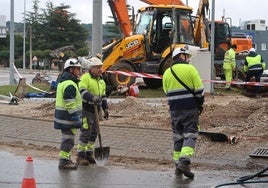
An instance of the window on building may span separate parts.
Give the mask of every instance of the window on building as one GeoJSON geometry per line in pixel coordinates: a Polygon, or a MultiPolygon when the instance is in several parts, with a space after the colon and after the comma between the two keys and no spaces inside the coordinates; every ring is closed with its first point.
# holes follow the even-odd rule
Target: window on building
{"type": "Polygon", "coordinates": [[[266,43],[261,43],[261,49],[262,51],[266,51],[266,43]]]}
{"type": "Polygon", "coordinates": [[[252,24],[251,26],[251,30],[255,30],[255,24],[252,24]]]}

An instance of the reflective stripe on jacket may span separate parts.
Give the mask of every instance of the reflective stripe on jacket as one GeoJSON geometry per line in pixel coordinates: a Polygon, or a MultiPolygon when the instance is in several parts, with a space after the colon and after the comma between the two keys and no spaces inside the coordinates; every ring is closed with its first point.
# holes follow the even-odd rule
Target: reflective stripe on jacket
{"type": "Polygon", "coordinates": [[[257,54],[259,55],[253,56],[247,56],[246,59],[247,65],[244,65],[244,71],[247,72],[249,70],[260,70],[265,69],[265,63],[261,61],[263,61],[261,55],[257,54]]]}
{"type": "Polygon", "coordinates": [[[82,121],[82,99],[77,85],[74,81],[70,80],[66,80],[64,81],[59,83],[57,87],[57,92],[55,108],[55,113],[54,128],[57,129],[68,129],[75,128],[75,122],[72,118],[72,116],[76,116],[78,120],[82,121]],[[76,90],[76,95],[72,98],[68,99],[64,99],[64,93],[66,89],[70,85],[74,87],[76,90]]]}
{"type": "Polygon", "coordinates": [[[223,69],[234,69],[236,67],[235,56],[236,53],[234,49],[231,48],[225,52],[223,65],[223,69]]]}
{"type": "MultiPolygon", "coordinates": [[[[178,82],[171,72],[170,68],[169,68],[164,72],[163,79],[163,89],[167,97],[167,98],[169,105],[171,111],[177,110],[190,109],[198,108],[198,105],[195,98],[194,98],[193,94],[189,93],[187,89],[178,82]]],[[[204,89],[202,81],[197,70],[193,65],[186,63],[179,63],[174,65],[173,64],[172,68],[177,76],[191,89],[193,90],[196,95],[196,97],[202,101],[204,97],[204,89]]]]}
{"type": "Polygon", "coordinates": [[[94,105],[92,100],[93,96],[97,96],[101,98],[102,102],[102,104],[101,104],[103,109],[108,109],[106,94],[106,84],[104,80],[102,78],[98,77],[93,77],[90,73],[86,73],[81,76],[79,84],[79,90],[80,90],[83,101],[83,108],[84,108],[89,111],[94,111],[94,105]]]}

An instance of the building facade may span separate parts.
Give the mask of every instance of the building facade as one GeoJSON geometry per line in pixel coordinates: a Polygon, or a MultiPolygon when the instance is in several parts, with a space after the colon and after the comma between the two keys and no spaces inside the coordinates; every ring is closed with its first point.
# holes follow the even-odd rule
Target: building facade
{"type": "Polygon", "coordinates": [[[253,46],[256,50],[258,54],[262,55],[263,58],[267,65],[268,67],[268,52],[267,54],[268,46],[268,32],[265,20],[258,19],[260,20],[254,20],[244,21],[240,22],[240,23],[239,27],[241,31],[247,35],[252,37],[253,41],[253,46]]]}

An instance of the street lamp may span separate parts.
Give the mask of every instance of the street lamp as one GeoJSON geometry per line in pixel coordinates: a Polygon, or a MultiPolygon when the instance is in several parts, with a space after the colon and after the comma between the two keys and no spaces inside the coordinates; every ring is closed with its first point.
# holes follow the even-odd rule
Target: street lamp
{"type": "Polygon", "coordinates": [[[10,76],[9,81],[10,85],[15,84],[14,71],[14,0],[11,0],[10,13],[10,76]]]}
{"type": "Polygon", "coordinates": [[[25,13],[26,9],[26,0],[24,0],[24,27],[23,42],[23,70],[25,71],[26,68],[25,57],[26,59],[25,54],[25,47],[26,33],[26,20],[25,16],[26,12],[25,13]]]}

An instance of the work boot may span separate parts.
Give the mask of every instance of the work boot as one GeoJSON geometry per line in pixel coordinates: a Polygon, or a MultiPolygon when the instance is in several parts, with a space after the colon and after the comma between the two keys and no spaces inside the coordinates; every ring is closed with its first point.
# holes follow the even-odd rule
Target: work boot
{"type": "Polygon", "coordinates": [[[87,162],[88,160],[89,164],[96,164],[95,157],[94,159],[93,152],[91,151],[87,151],[86,154],[87,162]]]}
{"type": "Polygon", "coordinates": [[[175,173],[176,176],[181,176],[183,174],[181,170],[176,167],[179,165],[175,164],[176,168],[175,173]]]}
{"type": "Polygon", "coordinates": [[[59,167],[58,165],[59,170],[64,169],[72,170],[76,170],[77,168],[77,164],[73,163],[71,160],[67,159],[60,159],[59,162],[59,167]]]}
{"type": "Polygon", "coordinates": [[[175,173],[176,176],[180,176],[183,175],[182,171],[180,169],[176,168],[175,173]]]}
{"type": "Polygon", "coordinates": [[[176,171],[178,168],[178,171],[181,171],[184,175],[185,176],[192,179],[194,178],[194,173],[191,172],[189,165],[187,165],[181,162],[180,161],[178,165],[177,166],[177,167],[176,171]]]}
{"type": "Polygon", "coordinates": [[[87,166],[89,165],[89,162],[86,157],[87,157],[86,154],[86,152],[78,152],[77,161],[77,163],[78,165],[87,166]]]}

